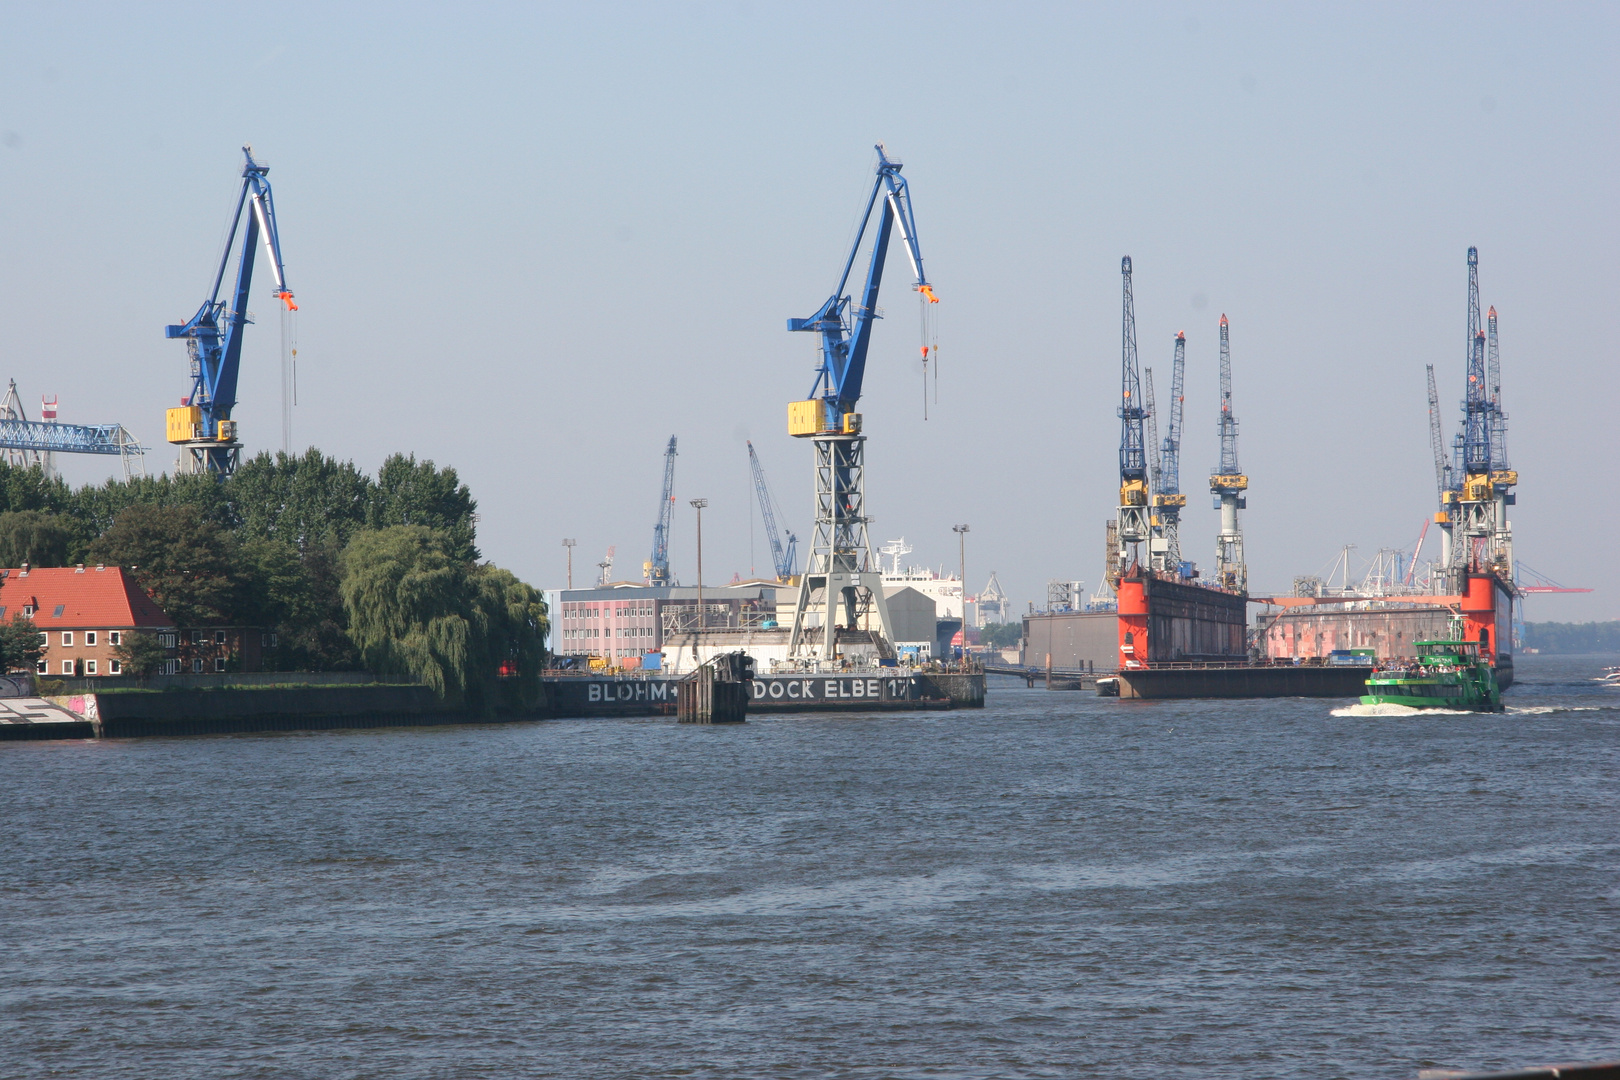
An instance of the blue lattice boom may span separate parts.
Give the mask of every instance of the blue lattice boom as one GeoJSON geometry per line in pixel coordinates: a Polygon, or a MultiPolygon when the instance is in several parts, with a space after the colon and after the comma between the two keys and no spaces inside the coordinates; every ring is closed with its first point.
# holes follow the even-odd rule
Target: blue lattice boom
{"type": "Polygon", "coordinates": [[[50,422],[0,419],[0,449],[112,455],[139,453],[144,454],[145,450],[121,425],[75,425],[50,422]]]}

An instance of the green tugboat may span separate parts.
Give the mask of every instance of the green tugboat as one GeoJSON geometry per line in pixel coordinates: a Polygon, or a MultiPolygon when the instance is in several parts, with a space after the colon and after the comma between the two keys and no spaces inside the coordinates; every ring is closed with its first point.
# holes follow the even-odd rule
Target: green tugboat
{"type": "Polygon", "coordinates": [[[1376,669],[1365,682],[1367,694],[1359,700],[1366,705],[1394,704],[1409,707],[1499,713],[1503,708],[1494,670],[1488,660],[1480,655],[1478,643],[1458,639],[1421,641],[1416,643],[1417,658],[1393,661],[1376,669]]]}

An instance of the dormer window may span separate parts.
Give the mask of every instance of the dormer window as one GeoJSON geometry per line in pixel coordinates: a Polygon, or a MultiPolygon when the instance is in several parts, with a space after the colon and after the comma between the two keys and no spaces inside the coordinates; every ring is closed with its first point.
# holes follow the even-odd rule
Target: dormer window
{"type": "Polygon", "coordinates": [[[34,616],[36,608],[33,604],[24,605],[23,612],[23,616],[30,618],[34,616]]]}

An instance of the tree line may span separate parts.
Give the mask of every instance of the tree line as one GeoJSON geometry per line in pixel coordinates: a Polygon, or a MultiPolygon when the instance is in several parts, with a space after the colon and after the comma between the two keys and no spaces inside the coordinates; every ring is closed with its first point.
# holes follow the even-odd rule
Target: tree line
{"type": "Polygon", "coordinates": [[[1525,623],[1523,647],[1536,649],[1544,653],[1585,654],[1620,653],[1620,621],[1575,624],[1553,622],[1525,623]]]}
{"type": "MultiPolygon", "coordinates": [[[[285,671],[369,670],[426,682],[447,697],[493,705],[498,671],[516,676],[517,693],[531,700],[537,695],[547,614],[540,592],[481,559],[476,544],[477,503],[454,469],[398,453],[386,459],[374,478],[313,448],[301,456],[259,453],[226,479],[192,474],[112,481],[75,489],[37,469],[0,465],[0,566],[67,566],[82,563],[122,566],[179,626],[255,626],[275,633],[275,645],[266,649],[265,667],[285,671]]],[[[0,638],[0,657],[16,668],[27,658],[9,656],[9,639],[0,638]]]]}

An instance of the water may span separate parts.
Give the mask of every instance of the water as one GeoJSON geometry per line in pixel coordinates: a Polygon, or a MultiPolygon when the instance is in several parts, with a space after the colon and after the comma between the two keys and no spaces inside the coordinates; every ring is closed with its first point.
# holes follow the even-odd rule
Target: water
{"type": "Polygon", "coordinates": [[[1411,1077],[1422,1067],[1480,1068],[1620,1056],[1620,693],[1588,681],[1605,660],[1523,657],[1505,716],[1353,716],[1324,701],[1146,703],[996,685],[984,712],[759,718],[738,729],[613,720],[458,728],[0,746],[0,1075],[128,1077],[1071,1077],[1107,1068],[1160,1077],[1411,1077]]]}

